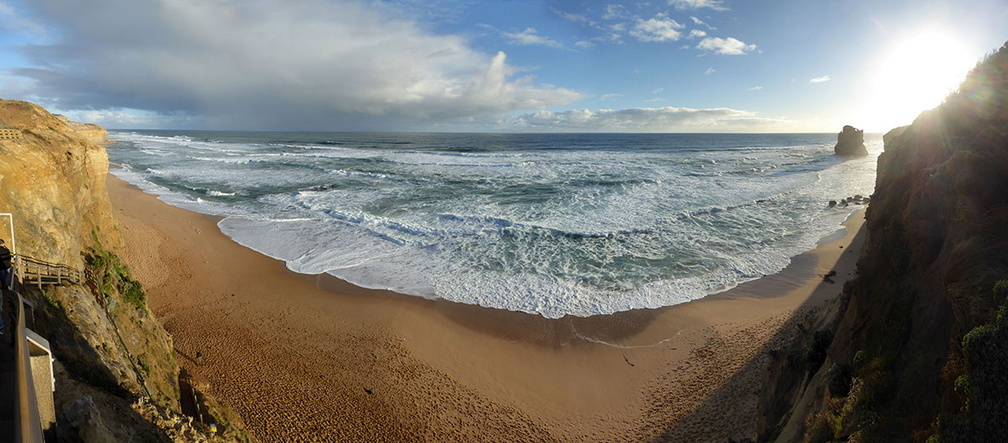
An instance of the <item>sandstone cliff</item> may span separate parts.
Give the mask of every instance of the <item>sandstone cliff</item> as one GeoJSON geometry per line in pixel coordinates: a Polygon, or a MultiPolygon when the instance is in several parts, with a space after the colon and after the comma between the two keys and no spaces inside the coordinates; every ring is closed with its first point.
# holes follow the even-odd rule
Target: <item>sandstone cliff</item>
{"type": "MultiPolygon", "coordinates": [[[[98,126],[75,123],[28,102],[0,100],[0,129],[6,130],[0,144],[0,211],[13,214],[17,253],[48,261],[63,263],[85,270],[85,284],[38,288],[25,287],[23,295],[37,307],[31,327],[50,341],[55,356],[57,429],[60,439],[74,441],[208,441],[214,438],[206,434],[207,428],[180,414],[179,370],[170,337],[148,309],[142,287],[132,279],[128,268],[115,254],[122,242],[105,187],[109,161],[103,145],[106,131],[98,126]]],[[[247,440],[239,426],[225,426],[225,441],[247,440]]],[[[6,217],[1,219],[0,235],[10,243],[6,217]]],[[[222,417],[221,423],[232,425],[233,417],[222,417]]]]}
{"type": "Polygon", "coordinates": [[[802,399],[792,404],[794,416],[778,413],[777,417],[803,429],[798,434],[771,430],[764,437],[811,441],[1008,441],[1008,301],[1008,107],[1008,44],[977,65],[964,83],[937,108],[921,114],[911,126],[892,130],[885,138],[885,152],[879,157],[876,190],[866,216],[867,238],[858,263],[859,275],[838,301],[840,314],[837,326],[825,329],[832,335],[824,362],[810,370],[802,399]]]}
{"type": "Polygon", "coordinates": [[[27,102],[0,100],[0,127],[20,131],[20,138],[0,141],[0,211],[14,214],[14,227],[18,252],[44,260],[69,264],[79,268],[83,265],[81,253],[93,240],[93,232],[106,244],[116,248],[121,241],[115,227],[105,185],[109,162],[104,148],[90,141],[104,138],[104,131],[97,127],[70,126],[65,119],[52,115],[39,106],[27,102]],[[79,134],[78,129],[87,129],[86,135],[79,134]]]}

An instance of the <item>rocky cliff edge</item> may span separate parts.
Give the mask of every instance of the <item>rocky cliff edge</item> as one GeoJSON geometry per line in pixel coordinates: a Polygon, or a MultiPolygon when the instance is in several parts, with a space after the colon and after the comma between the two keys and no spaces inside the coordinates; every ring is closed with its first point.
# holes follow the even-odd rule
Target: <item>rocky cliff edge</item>
{"type": "MultiPolygon", "coordinates": [[[[28,326],[49,340],[55,357],[57,438],[62,441],[156,442],[177,441],[248,441],[237,417],[222,405],[205,409],[204,424],[182,414],[179,369],[169,335],[147,308],[145,295],[140,284],[132,279],[128,266],[114,253],[123,245],[105,187],[109,161],[103,145],[107,135],[101,127],[73,122],[31,103],[0,99],[0,212],[12,213],[17,253],[84,269],[84,284],[23,288],[23,295],[34,304],[36,313],[28,326]],[[211,435],[208,422],[218,423],[220,434],[211,435]]],[[[0,237],[10,236],[6,217],[0,219],[0,237]]]]}
{"type": "Polygon", "coordinates": [[[811,338],[805,348],[814,349],[817,342],[829,343],[826,359],[797,381],[811,380],[790,412],[774,416],[762,438],[790,441],[892,441],[949,442],[1008,441],[1008,295],[1008,159],[1008,43],[976,66],[959,88],[941,106],[920,115],[909,127],[898,128],[885,135],[885,151],[878,159],[876,189],[866,215],[867,239],[858,262],[859,275],[840,296],[837,326],[823,329],[822,340],[811,338]],[[789,422],[783,433],[777,425],[789,422]]]}

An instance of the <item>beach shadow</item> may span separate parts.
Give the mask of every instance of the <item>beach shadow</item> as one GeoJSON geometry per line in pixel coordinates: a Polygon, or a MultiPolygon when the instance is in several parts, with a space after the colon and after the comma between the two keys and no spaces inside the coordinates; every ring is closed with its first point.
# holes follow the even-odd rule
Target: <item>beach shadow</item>
{"type": "MultiPolygon", "coordinates": [[[[824,277],[814,291],[829,291],[829,298],[809,297],[757,351],[695,408],[673,423],[669,423],[653,442],[706,441],[769,441],[778,439],[790,419],[791,409],[809,386],[809,382],[827,360],[828,347],[833,342],[834,334],[846,308],[842,285],[835,282],[836,277],[824,277]],[[759,435],[746,435],[730,426],[733,417],[744,413],[746,400],[756,396],[759,435]],[[829,339],[819,356],[802,344],[812,343],[816,331],[829,331],[829,339]],[[832,309],[836,309],[835,313],[824,315],[832,309]]],[[[845,251],[831,268],[856,264],[859,254],[845,251]]],[[[867,225],[862,225],[851,244],[863,244],[867,225]]],[[[660,405],[663,399],[658,398],[653,404],[660,405]]]]}

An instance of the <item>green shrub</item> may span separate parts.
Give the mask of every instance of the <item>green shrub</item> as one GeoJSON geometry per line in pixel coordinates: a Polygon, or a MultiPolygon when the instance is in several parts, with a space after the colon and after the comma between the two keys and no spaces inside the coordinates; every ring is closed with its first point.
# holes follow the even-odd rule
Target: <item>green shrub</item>
{"type": "Polygon", "coordinates": [[[993,293],[995,302],[999,304],[1004,303],[1008,295],[1008,280],[1000,280],[995,283],[993,289],[993,293]]]}
{"type": "MultiPolygon", "coordinates": [[[[957,377],[954,386],[955,392],[964,398],[963,411],[953,419],[940,422],[941,440],[946,442],[971,441],[1008,441],[1008,358],[1008,302],[1001,305],[994,322],[976,327],[964,335],[961,343],[966,365],[966,374],[957,377]]],[[[999,297],[998,292],[1005,290],[1004,280],[994,286],[995,297],[999,297]]]]}
{"type": "Polygon", "coordinates": [[[125,301],[126,301],[135,307],[142,310],[146,310],[146,295],[139,282],[132,280],[125,280],[127,281],[122,281],[120,286],[119,291],[125,301]]]}
{"type": "Polygon", "coordinates": [[[147,313],[146,295],[140,283],[133,279],[128,268],[119,257],[110,251],[97,248],[89,248],[84,252],[82,252],[86,265],[94,279],[95,287],[108,297],[115,297],[124,301],[141,311],[147,313]]]}

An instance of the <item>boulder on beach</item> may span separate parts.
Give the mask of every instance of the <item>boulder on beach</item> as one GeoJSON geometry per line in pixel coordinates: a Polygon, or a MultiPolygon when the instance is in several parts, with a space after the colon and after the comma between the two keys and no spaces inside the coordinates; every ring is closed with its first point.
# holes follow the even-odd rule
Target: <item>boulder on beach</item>
{"type": "Polygon", "coordinates": [[[835,147],[835,154],[842,156],[858,156],[869,155],[864,144],[864,131],[849,125],[845,125],[842,130],[838,135],[838,142],[835,147]]]}

